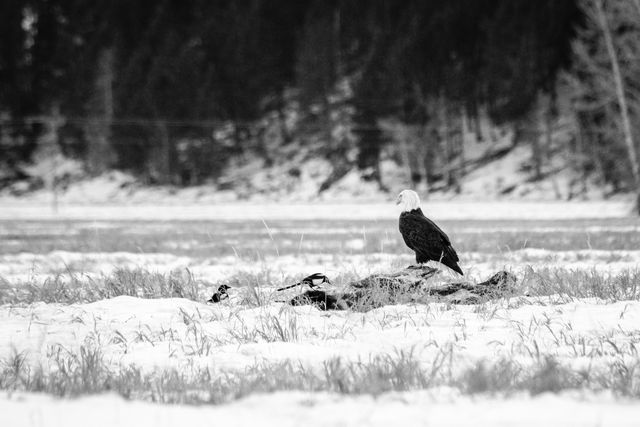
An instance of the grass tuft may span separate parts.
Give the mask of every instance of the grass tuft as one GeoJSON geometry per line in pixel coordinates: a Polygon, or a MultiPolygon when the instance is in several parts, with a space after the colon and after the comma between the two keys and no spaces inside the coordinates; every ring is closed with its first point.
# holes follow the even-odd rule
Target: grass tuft
{"type": "Polygon", "coordinates": [[[551,356],[543,358],[529,366],[522,366],[512,360],[481,361],[469,368],[454,375],[450,355],[445,349],[426,366],[415,358],[411,351],[388,355],[377,356],[366,362],[357,362],[336,358],[325,361],[318,372],[290,360],[272,364],[258,364],[242,371],[214,374],[209,368],[171,369],[143,373],[138,367],[124,366],[112,371],[105,362],[101,351],[96,347],[83,346],[76,354],[59,349],[51,354],[52,369],[32,368],[25,362],[27,356],[16,352],[0,364],[0,390],[46,393],[66,397],[114,391],[126,398],[164,403],[215,404],[227,402],[255,393],[295,390],[377,395],[387,392],[421,390],[444,386],[456,388],[465,394],[529,392],[533,395],[545,392],[558,392],[575,389],[597,391],[608,390],[622,396],[640,398],[640,362],[618,360],[606,369],[577,372],[561,364],[551,356]]]}
{"type": "Polygon", "coordinates": [[[522,282],[523,287],[529,296],[544,296],[557,295],[566,299],[581,298],[598,298],[609,301],[639,300],[640,296],[640,270],[627,270],[615,273],[600,272],[593,268],[589,270],[570,270],[559,268],[540,268],[535,270],[530,267],[525,270],[522,282]]]}
{"type": "Polygon", "coordinates": [[[197,282],[189,270],[177,270],[167,274],[162,274],[148,271],[144,269],[116,269],[113,273],[96,278],[72,272],[49,277],[40,283],[33,279],[26,282],[11,284],[4,280],[0,284],[0,304],[29,304],[37,302],[69,304],[78,303],[88,303],[124,295],[142,298],[170,298],[174,297],[198,300],[202,299],[200,292],[203,285],[197,282]]]}

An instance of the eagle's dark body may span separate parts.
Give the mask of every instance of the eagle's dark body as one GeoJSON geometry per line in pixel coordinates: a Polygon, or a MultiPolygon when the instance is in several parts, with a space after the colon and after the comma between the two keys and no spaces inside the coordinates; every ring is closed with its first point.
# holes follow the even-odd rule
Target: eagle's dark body
{"type": "Polygon", "coordinates": [[[449,238],[438,226],[424,215],[420,208],[414,210],[402,212],[399,221],[399,230],[407,246],[415,252],[416,256],[416,262],[420,264],[433,260],[441,263],[462,275],[464,274],[458,265],[459,259],[457,253],[451,245],[449,238]]]}

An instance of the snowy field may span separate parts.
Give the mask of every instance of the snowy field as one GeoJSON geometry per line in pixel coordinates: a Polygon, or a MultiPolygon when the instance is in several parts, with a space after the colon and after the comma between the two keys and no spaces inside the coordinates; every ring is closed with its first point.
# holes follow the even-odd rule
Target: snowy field
{"type": "Polygon", "coordinates": [[[301,291],[295,288],[282,294],[274,289],[320,271],[332,280],[331,290],[368,274],[406,266],[413,261],[397,230],[397,211],[387,205],[307,206],[230,205],[222,207],[62,207],[56,216],[43,206],[17,205],[0,207],[0,413],[8,426],[84,426],[91,417],[91,425],[184,425],[188,423],[231,425],[391,425],[576,425],[599,426],[640,425],[640,220],[630,218],[625,204],[432,204],[425,209],[451,237],[466,276],[482,281],[498,270],[509,270],[518,277],[516,296],[469,306],[443,303],[390,305],[369,310],[323,312],[309,306],[293,307],[281,302],[301,291]],[[230,298],[219,304],[206,304],[207,297],[222,283],[231,285],[230,298]]]}

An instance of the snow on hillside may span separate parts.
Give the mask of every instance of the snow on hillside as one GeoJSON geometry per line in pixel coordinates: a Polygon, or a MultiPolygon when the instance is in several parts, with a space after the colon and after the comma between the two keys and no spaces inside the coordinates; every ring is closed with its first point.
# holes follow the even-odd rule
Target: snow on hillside
{"type": "MultiPolygon", "coordinates": [[[[390,192],[381,191],[377,183],[363,180],[360,172],[355,167],[323,191],[319,190],[334,168],[329,161],[307,149],[300,148],[300,152],[288,160],[282,159],[267,167],[262,158],[252,158],[244,163],[227,167],[217,186],[213,184],[188,187],[162,186],[144,186],[132,176],[122,172],[112,171],[101,176],[72,181],[56,196],[61,204],[127,203],[140,204],[179,203],[215,204],[243,201],[256,203],[275,202],[379,202],[393,199],[399,191],[409,186],[408,171],[394,159],[394,147],[389,147],[383,152],[380,165],[383,184],[390,192]]],[[[522,201],[605,200],[610,189],[599,186],[591,176],[583,184],[577,172],[572,170],[561,155],[554,156],[544,167],[542,180],[532,180],[531,163],[531,147],[527,144],[512,145],[512,133],[505,133],[492,142],[478,142],[469,137],[465,145],[466,174],[461,178],[461,193],[436,189],[429,194],[429,199],[435,201],[498,201],[503,200],[522,201]]],[[[27,201],[33,203],[49,203],[53,196],[47,190],[26,191],[30,186],[22,181],[0,191],[0,204],[27,201]]],[[[559,135],[555,145],[560,146],[567,137],[559,135]]],[[[622,194],[613,199],[631,200],[622,194]]]]}

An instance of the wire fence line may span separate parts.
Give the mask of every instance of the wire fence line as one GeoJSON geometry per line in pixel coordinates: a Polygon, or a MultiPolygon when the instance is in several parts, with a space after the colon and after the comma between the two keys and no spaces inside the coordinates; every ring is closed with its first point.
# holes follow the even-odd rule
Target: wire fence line
{"type": "MultiPolygon", "coordinates": [[[[133,117],[129,118],[120,118],[106,119],[102,117],[48,116],[30,116],[18,119],[0,118],[0,125],[43,124],[48,124],[59,121],[66,125],[68,123],[85,125],[94,124],[119,125],[133,125],[156,126],[160,125],[173,126],[187,126],[218,127],[235,126],[239,127],[254,126],[267,122],[274,122],[275,120],[258,119],[254,121],[242,120],[173,119],[161,118],[157,119],[133,117]]],[[[296,123],[294,129],[309,130],[323,130],[327,128],[327,124],[296,123]]],[[[380,130],[381,126],[365,125],[354,123],[347,124],[342,122],[351,129],[356,130],[380,130]]],[[[402,123],[403,128],[424,128],[427,124],[406,124],[402,123]]],[[[340,125],[341,121],[337,120],[329,123],[330,126],[340,125]]]]}
{"type": "MultiPolygon", "coordinates": [[[[66,123],[86,125],[91,124],[126,125],[135,125],[156,126],[160,124],[168,126],[192,126],[213,127],[224,126],[227,122],[216,120],[191,120],[169,119],[129,118],[120,118],[106,119],[102,117],[85,117],[63,116],[58,117],[54,116],[31,116],[18,119],[6,119],[0,118],[0,125],[40,124],[49,124],[56,120],[66,123]]],[[[248,125],[251,122],[233,122],[248,125]]]]}
{"type": "MultiPolygon", "coordinates": [[[[417,136],[427,136],[428,124],[408,124],[400,123],[380,125],[368,125],[338,120],[322,123],[299,122],[294,124],[288,124],[278,119],[269,120],[265,119],[250,121],[219,120],[181,119],[156,119],[136,117],[107,119],[103,117],[93,117],[43,115],[39,116],[29,116],[19,119],[4,117],[0,117],[0,131],[5,127],[29,126],[34,124],[46,126],[57,131],[67,125],[74,125],[82,127],[101,126],[127,132],[126,128],[130,126],[129,137],[120,138],[116,136],[109,138],[109,145],[124,145],[155,146],[161,143],[148,137],[156,129],[163,131],[170,129],[177,129],[176,134],[171,138],[190,139],[188,132],[200,128],[202,135],[191,135],[191,139],[196,138],[210,138],[214,140],[245,140],[252,139],[271,131],[280,131],[290,136],[315,133],[332,133],[334,138],[340,138],[333,133],[339,132],[341,127],[346,131],[356,133],[365,133],[363,144],[368,142],[367,132],[384,132],[389,138],[395,133],[408,133],[417,136]],[[131,135],[141,130],[147,134],[131,140],[131,135]]],[[[0,146],[12,146],[19,145],[21,141],[13,141],[9,138],[0,138],[0,146]]]]}
{"type": "MultiPolygon", "coordinates": [[[[29,116],[22,118],[12,118],[0,117],[0,126],[7,125],[41,124],[46,125],[56,123],[60,126],[67,124],[90,125],[101,124],[115,126],[137,125],[150,126],[186,127],[190,126],[215,128],[236,127],[242,128],[263,125],[276,122],[277,120],[260,119],[252,121],[247,120],[193,119],[145,118],[141,117],[115,118],[109,119],[102,117],[64,116],[29,116]]],[[[395,128],[409,130],[423,130],[434,126],[429,123],[388,122],[382,125],[368,125],[355,122],[348,122],[337,120],[333,120],[326,123],[297,123],[291,127],[298,131],[304,131],[325,130],[329,127],[344,126],[354,131],[370,131],[391,130],[395,128]]],[[[520,127],[524,129],[537,129],[537,125],[520,127]]],[[[558,127],[566,127],[565,124],[558,127]]]]}
{"type": "MultiPolygon", "coordinates": [[[[314,133],[332,133],[336,141],[342,137],[335,135],[336,129],[342,127],[346,132],[361,133],[359,145],[380,144],[379,137],[373,138],[367,137],[367,132],[381,132],[387,143],[404,144],[403,140],[412,143],[439,144],[444,140],[439,129],[431,123],[416,124],[391,121],[377,125],[364,125],[350,121],[314,122],[299,122],[292,125],[284,123],[281,119],[246,121],[190,119],[178,119],[133,117],[108,119],[100,116],[66,116],[53,114],[28,116],[20,119],[0,115],[0,132],[7,127],[37,124],[48,126],[55,134],[66,125],[89,126],[101,125],[117,131],[130,126],[131,129],[120,135],[111,135],[108,139],[108,145],[114,147],[135,146],[146,149],[157,147],[162,148],[169,144],[176,147],[182,141],[192,143],[200,139],[198,145],[223,144],[219,148],[233,144],[244,144],[250,140],[262,138],[266,131],[281,131],[291,137],[314,133]],[[165,141],[167,128],[183,128],[168,136],[172,141],[165,141]],[[165,133],[162,137],[153,137],[154,128],[165,133]],[[199,127],[202,133],[188,134],[199,127]],[[238,137],[237,132],[244,133],[238,137]]],[[[467,125],[464,134],[474,135],[477,142],[496,142],[504,137],[505,128],[498,128],[491,126],[467,125]]],[[[13,148],[30,142],[23,139],[9,137],[0,139],[0,147],[13,148]]],[[[455,126],[448,129],[448,135],[451,140],[447,143],[460,144],[462,126],[455,126]]],[[[533,133],[543,134],[537,123],[530,126],[521,126],[520,130],[524,130],[533,133]]],[[[570,123],[556,122],[553,126],[556,131],[573,127],[570,123]]]]}

